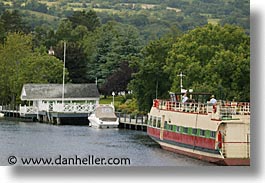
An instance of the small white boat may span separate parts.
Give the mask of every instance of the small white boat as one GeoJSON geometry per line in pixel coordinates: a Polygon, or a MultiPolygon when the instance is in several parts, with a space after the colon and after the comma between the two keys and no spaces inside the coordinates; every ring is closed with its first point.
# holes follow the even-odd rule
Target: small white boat
{"type": "Polygon", "coordinates": [[[0,111],[0,118],[3,117],[4,117],[4,113],[1,113],[0,111]]]}
{"type": "Polygon", "coordinates": [[[115,114],[114,110],[114,106],[110,105],[100,105],[96,107],[93,113],[88,116],[88,120],[89,120],[92,127],[103,128],[117,128],[119,124],[119,121],[116,115],[115,114]]]}

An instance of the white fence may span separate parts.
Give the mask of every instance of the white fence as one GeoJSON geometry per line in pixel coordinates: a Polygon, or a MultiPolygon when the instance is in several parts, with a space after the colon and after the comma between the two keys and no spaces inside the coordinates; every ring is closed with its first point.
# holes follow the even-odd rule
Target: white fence
{"type": "Polygon", "coordinates": [[[52,111],[57,112],[74,113],[72,112],[77,113],[85,113],[92,112],[95,108],[95,104],[89,103],[91,104],[82,104],[74,103],[60,104],[56,103],[58,104],[54,104],[53,107],[52,111]]]}
{"type": "Polygon", "coordinates": [[[19,111],[20,115],[31,114],[37,114],[38,112],[38,108],[37,107],[29,106],[24,105],[26,106],[21,106],[20,104],[19,111]]]}
{"type": "Polygon", "coordinates": [[[41,111],[50,112],[54,112],[73,113],[87,113],[92,112],[95,108],[96,104],[88,103],[81,104],[79,103],[63,103],[65,104],[59,103],[42,103],[37,106],[39,107],[29,106],[20,106],[19,110],[20,112],[20,114],[39,114],[37,113],[41,111]]]}

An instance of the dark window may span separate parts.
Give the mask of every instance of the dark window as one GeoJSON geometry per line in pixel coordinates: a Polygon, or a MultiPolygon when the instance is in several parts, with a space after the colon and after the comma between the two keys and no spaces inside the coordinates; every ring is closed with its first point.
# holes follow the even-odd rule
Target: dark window
{"type": "Polygon", "coordinates": [[[197,133],[197,129],[192,129],[192,134],[196,135],[197,133]]]}
{"type": "Polygon", "coordinates": [[[217,137],[216,136],[216,132],[215,131],[211,131],[210,133],[210,137],[213,138],[217,137]]]}
{"type": "Polygon", "coordinates": [[[200,136],[205,136],[205,130],[202,130],[201,128],[200,132],[200,136]]]}
{"type": "Polygon", "coordinates": [[[149,123],[150,127],[152,124],[152,116],[150,116],[149,123]]]}
{"type": "Polygon", "coordinates": [[[188,128],[186,127],[184,127],[183,130],[184,133],[188,133],[188,128]]]}
{"type": "Polygon", "coordinates": [[[160,128],[161,126],[161,118],[158,118],[157,127],[160,128]]]}
{"type": "Polygon", "coordinates": [[[164,124],[164,129],[167,129],[167,121],[165,121],[164,124]]]}
{"type": "Polygon", "coordinates": [[[153,118],[153,122],[152,126],[155,127],[156,127],[156,117],[153,118]]]}
{"type": "Polygon", "coordinates": [[[179,132],[180,132],[180,126],[176,126],[176,131],[179,132]]]}

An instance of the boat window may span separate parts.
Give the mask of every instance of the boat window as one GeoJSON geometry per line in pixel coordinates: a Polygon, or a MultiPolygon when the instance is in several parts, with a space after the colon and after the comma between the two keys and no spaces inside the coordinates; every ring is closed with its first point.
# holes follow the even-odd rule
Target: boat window
{"type": "Polygon", "coordinates": [[[152,116],[151,115],[148,122],[148,126],[149,124],[151,127],[152,123],[152,116]]]}
{"type": "Polygon", "coordinates": [[[184,133],[188,133],[188,128],[186,127],[184,127],[183,130],[184,133]]]}
{"type": "Polygon", "coordinates": [[[205,130],[202,130],[201,128],[200,132],[200,136],[205,136],[205,130]]]}
{"type": "Polygon", "coordinates": [[[176,126],[176,131],[179,132],[180,132],[180,126],[176,126]]]}
{"type": "Polygon", "coordinates": [[[162,127],[161,126],[161,118],[158,118],[157,125],[158,128],[162,127]]]}
{"type": "Polygon", "coordinates": [[[157,122],[156,117],[153,118],[153,122],[152,126],[155,127],[156,127],[156,120],[157,122]]]}
{"type": "Polygon", "coordinates": [[[216,136],[216,132],[215,131],[211,131],[210,133],[210,137],[213,138],[217,137],[216,136]]]}
{"type": "Polygon", "coordinates": [[[164,129],[167,129],[167,121],[165,121],[164,124],[164,129]]]}
{"type": "Polygon", "coordinates": [[[192,129],[192,134],[196,135],[197,133],[197,129],[192,128],[194,129],[192,129]]]}
{"type": "Polygon", "coordinates": [[[101,112],[104,113],[112,113],[113,112],[113,108],[109,107],[103,107],[102,109],[101,107],[101,112]]]}
{"type": "Polygon", "coordinates": [[[168,124],[167,126],[167,130],[173,131],[173,125],[168,124]]]}

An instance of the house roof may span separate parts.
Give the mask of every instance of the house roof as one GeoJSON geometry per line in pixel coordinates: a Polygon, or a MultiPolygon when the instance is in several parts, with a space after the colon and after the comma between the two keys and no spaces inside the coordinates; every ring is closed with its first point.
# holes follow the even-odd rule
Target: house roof
{"type": "MultiPolygon", "coordinates": [[[[21,100],[61,100],[62,98],[62,89],[63,85],[61,84],[24,84],[22,90],[21,96],[21,100]]],[[[88,100],[92,98],[99,98],[99,94],[98,89],[96,84],[65,84],[64,91],[64,99],[67,100],[88,100]]]]}

